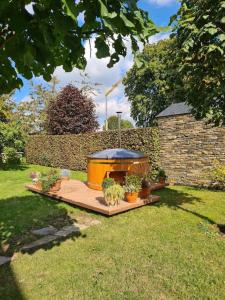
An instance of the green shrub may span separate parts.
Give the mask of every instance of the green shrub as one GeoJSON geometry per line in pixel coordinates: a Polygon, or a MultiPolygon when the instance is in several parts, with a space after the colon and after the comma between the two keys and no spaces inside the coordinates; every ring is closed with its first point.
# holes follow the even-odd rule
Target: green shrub
{"type": "Polygon", "coordinates": [[[54,169],[51,169],[49,172],[45,173],[41,173],[40,175],[39,182],[40,182],[42,187],[42,191],[47,192],[48,192],[53,185],[60,179],[60,176],[58,171],[54,169]]]}
{"type": "Polygon", "coordinates": [[[161,177],[166,179],[167,177],[166,173],[164,169],[159,169],[158,173],[156,177],[159,178],[161,177]]]}
{"type": "MultiPolygon", "coordinates": [[[[71,135],[36,135],[30,136],[26,146],[26,159],[28,163],[52,166],[74,170],[86,170],[87,166],[87,155],[102,150],[109,148],[118,148],[118,135],[117,131],[104,131],[102,132],[90,133],[71,135]]],[[[153,127],[154,128],[147,128],[127,129],[121,130],[122,147],[128,149],[140,151],[148,155],[151,172],[153,172],[159,168],[159,142],[158,129],[153,127]]]]}
{"type": "Polygon", "coordinates": [[[217,188],[221,189],[225,189],[225,165],[222,164],[217,161],[216,160],[213,164],[213,167],[209,170],[208,175],[209,181],[210,179],[211,186],[217,188]]]}
{"type": "Polygon", "coordinates": [[[112,178],[105,178],[103,181],[102,186],[103,190],[104,190],[115,184],[115,180],[112,178]]]}
{"type": "Polygon", "coordinates": [[[126,192],[131,192],[129,193],[135,192],[139,192],[141,188],[142,182],[142,178],[140,176],[134,175],[127,175],[125,178],[125,186],[124,188],[126,192]]]}
{"type": "Polygon", "coordinates": [[[114,184],[105,189],[104,193],[105,201],[108,206],[113,206],[118,205],[121,200],[123,200],[124,196],[124,191],[123,187],[118,184],[114,184]]]}
{"type": "Polygon", "coordinates": [[[16,149],[11,147],[4,147],[3,150],[3,162],[7,164],[19,164],[21,163],[21,159],[16,149]]]}

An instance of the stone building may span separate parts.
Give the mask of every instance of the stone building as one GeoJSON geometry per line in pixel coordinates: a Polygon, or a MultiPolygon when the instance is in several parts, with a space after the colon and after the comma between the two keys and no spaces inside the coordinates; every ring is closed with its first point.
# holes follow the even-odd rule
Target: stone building
{"type": "Polygon", "coordinates": [[[172,104],[157,116],[160,142],[161,147],[160,152],[161,165],[165,170],[168,176],[170,182],[181,184],[190,185],[207,184],[208,180],[207,175],[206,175],[215,160],[225,164],[225,127],[214,127],[203,121],[197,121],[191,113],[191,108],[183,102],[180,103],[172,104]]]}

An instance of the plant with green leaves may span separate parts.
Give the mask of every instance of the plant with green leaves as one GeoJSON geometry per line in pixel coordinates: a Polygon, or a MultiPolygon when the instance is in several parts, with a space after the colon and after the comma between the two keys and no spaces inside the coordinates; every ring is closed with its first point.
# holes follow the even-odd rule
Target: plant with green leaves
{"type": "Polygon", "coordinates": [[[41,182],[42,191],[47,192],[51,189],[58,180],[60,180],[60,176],[59,172],[55,169],[49,169],[51,170],[46,173],[41,173],[39,179],[40,184],[41,182]]]}
{"type": "Polygon", "coordinates": [[[125,178],[125,184],[124,188],[125,192],[133,193],[134,192],[139,192],[141,188],[142,178],[140,176],[136,175],[127,175],[125,178]]]}
{"type": "Polygon", "coordinates": [[[123,201],[124,195],[124,191],[123,187],[118,184],[115,184],[110,186],[104,190],[104,195],[105,201],[108,206],[114,206],[119,204],[122,199],[123,201]]]}
{"type": "Polygon", "coordinates": [[[29,99],[25,101],[22,101],[16,105],[16,108],[13,114],[13,119],[18,121],[23,132],[27,135],[39,132],[47,131],[46,125],[47,111],[49,104],[55,101],[57,94],[56,86],[59,82],[56,77],[53,77],[51,81],[47,84],[43,85],[44,84],[36,84],[31,81],[30,84],[30,88],[29,99]]]}
{"type": "Polygon", "coordinates": [[[225,189],[225,165],[221,163],[218,161],[214,161],[212,168],[209,169],[207,175],[210,181],[210,185],[214,188],[223,189],[225,189]]]}
{"type": "Polygon", "coordinates": [[[54,71],[57,66],[62,66],[65,71],[70,72],[74,67],[84,69],[87,62],[85,56],[85,44],[93,38],[96,51],[97,58],[103,58],[110,57],[108,67],[111,67],[118,62],[121,56],[126,56],[127,50],[125,40],[130,39],[132,50],[135,53],[138,49],[138,41],[146,42],[151,35],[155,34],[158,30],[154,24],[149,18],[147,12],[143,11],[137,4],[138,0],[83,0],[77,1],[71,0],[27,1],[14,1],[2,0],[0,8],[0,17],[1,21],[0,28],[1,33],[0,38],[0,58],[2,67],[0,71],[0,92],[7,93],[16,88],[20,88],[23,84],[20,74],[27,79],[42,75],[45,80],[49,81],[54,71]]]}
{"type": "Polygon", "coordinates": [[[0,154],[3,153],[4,158],[4,162],[7,163],[15,162],[19,163],[20,161],[18,154],[18,152],[22,152],[24,151],[25,141],[25,137],[20,127],[17,122],[10,122],[8,123],[0,122],[0,154]]]}
{"type": "MultiPolygon", "coordinates": [[[[118,116],[114,115],[110,116],[107,120],[108,124],[108,130],[117,130],[118,128],[118,116]]],[[[129,129],[134,127],[131,121],[130,121],[126,119],[121,119],[121,129],[129,129]]],[[[105,124],[103,127],[104,131],[105,129],[105,124]]]]}
{"type": "Polygon", "coordinates": [[[182,0],[180,8],[176,16],[171,18],[171,23],[174,23],[174,34],[176,38],[178,46],[178,50],[174,54],[177,60],[179,76],[183,79],[187,87],[187,103],[193,107],[193,112],[197,118],[207,118],[217,125],[221,124],[225,124],[225,38],[225,0],[182,0]]]}
{"type": "Polygon", "coordinates": [[[103,192],[104,191],[108,188],[113,185],[115,185],[116,182],[115,181],[113,178],[105,178],[102,183],[103,192]]]}
{"type": "Polygon", "coordinates": [[[177,76],[178,72],[174,60],[174,54],[176,51],[176,43],[175,39],[166,39],[154,44],[146,45],[143,50],[138,56],[138,59],[142,62],[142,66],[140,67],[136,64],[129,70],[123,80],[123,84],[125,85],[125,93],[131,105],[131,115],[136,122],[136,126],[145,127],[152,126],[155,122],[155,116],[172,103],[183,101],[185,100],[185,88],[181,79],[180,76],[177,76]]]}
{"type": "Polygon", "coordinates": [[[157,178],[162,178],[166,179],[167,177],[166,173],[164,169],[159,169],[157,176],[157,178]]]}
{"type": "Polygon", "coordinates": [[[15,148],[11,147],[4,147],[3,149],[2,160],[3,158],[3,163],[9,164],[10,165],[17,164],[17,165],[21,163],[22,155],[23,154],[19,153],[18,152],[15,148]]]}

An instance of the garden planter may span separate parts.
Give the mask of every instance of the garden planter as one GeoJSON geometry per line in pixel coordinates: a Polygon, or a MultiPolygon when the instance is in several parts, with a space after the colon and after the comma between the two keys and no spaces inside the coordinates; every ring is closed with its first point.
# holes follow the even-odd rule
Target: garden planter
{"type": "Polygon", "coordinates": [[[165,184],[165,179],[166,181],[165,177],[159,177],[159,183],[164,184],[165,184]]]}
{"type": "Polygon", "coordinates": [[[40,182],[36,182],[35,185],[36,188],[42,190],[42,184],[40,182]]]}
{"type": "Polygon", "coordinates": [[[138,193],[136,192],[125,192],[125,200],[130,203],[135,203],[137,201],[138,193]]]}
{"type": "Polygon", "coordinates": [[[145,187],[147,188],[142,188],[139,193],[140,198],[143,199],[147,199],[149,197],[150,193],[150,187],[145,187]]]}
{"type": "Polygon", "coordinates": [[[58,180],[57,180],[55,184],[49,189],[49,192],[56,192],[60,190],[61,186],[61,179],[60,179],[58,180]]]}

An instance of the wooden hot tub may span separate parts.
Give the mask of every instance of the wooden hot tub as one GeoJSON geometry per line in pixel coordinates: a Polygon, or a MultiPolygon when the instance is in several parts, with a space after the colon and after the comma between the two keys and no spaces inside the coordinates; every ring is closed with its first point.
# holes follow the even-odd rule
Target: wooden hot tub
{"type": "Polygon", "coordinates": [[[119,148],[115,149],[109,149],[97,152],[88,156],[88,170],[87,168],[88,176],[88,186],[93,189],[98,190],[102,190],[102,183],[105,178],[114,178],[117,183],[123,184],[126,175],[134,174],[142,176],[148,172],[149,166],[148,157],[141,152],[119,148]]]}

